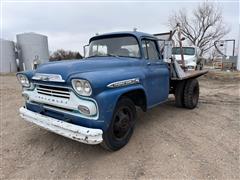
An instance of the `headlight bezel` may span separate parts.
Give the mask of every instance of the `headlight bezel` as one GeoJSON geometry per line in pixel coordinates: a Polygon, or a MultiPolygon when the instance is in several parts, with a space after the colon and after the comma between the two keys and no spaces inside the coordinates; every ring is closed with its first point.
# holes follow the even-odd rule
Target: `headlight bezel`
{"type": "Polygon", "coordinates": [[[22,86],[22,87],[29,88],[31,87],[31,84],[27,76],[23,74],[17,74],[17,78],[19,82],[22,86]]]}
{"type": "Polygon", "coordinates": [[[73,88],[76,93],[81,96],[86,96],[88,97],[92,95],[92,87],[89,81],[84,79],[72,79],[71,82],[73,88]],[[77,84],[78,86],[78,87],[76,86],[77,84]]]}

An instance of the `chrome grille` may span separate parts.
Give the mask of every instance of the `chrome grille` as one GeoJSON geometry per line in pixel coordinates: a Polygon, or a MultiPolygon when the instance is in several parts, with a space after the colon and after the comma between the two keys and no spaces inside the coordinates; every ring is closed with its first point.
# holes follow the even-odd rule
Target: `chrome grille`
{"type": "Polygon", "coordinates": [[[41,94],[51,96],[63,98],[65,98],[69,99],[70,97],[70,93],[69,89],[60,87],[56,87],[43,85],[37,85],[36,88],[38,93],[41,94]]]}

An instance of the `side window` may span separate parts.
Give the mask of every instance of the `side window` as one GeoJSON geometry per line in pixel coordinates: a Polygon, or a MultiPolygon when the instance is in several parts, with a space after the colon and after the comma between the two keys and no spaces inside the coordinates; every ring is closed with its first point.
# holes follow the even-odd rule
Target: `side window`
{"type": "Polygon", "coordinates": [[[158,51],[157,50],[156,43],[154,41],[150,40],[143,40],[142,42],[142,46],[144,54],[144,58],[146,59],[157,60],[159,59],[158,51]]]}
{"type": "Polygon", "coordinates": [[[150,40],[149,42],[148,53],[149,59],[151,59],[155,60],[159,59],[157,48],[155,42],[150,40]]]}
{"type": "Polygon", "coordinates": [[[147,45],[147,44],[146,40],[143,40],[142,43],[142,47],[144,55],[144,58],[147,59],[148,59],[147,45]]]}

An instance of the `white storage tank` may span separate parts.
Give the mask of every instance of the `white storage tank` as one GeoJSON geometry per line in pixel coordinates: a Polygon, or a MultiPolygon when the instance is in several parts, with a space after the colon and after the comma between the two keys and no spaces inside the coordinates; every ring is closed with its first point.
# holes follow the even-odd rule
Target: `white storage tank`
{"type": "Polygon", "coordinates": [[[13,41],[6,40],[0,39],[0,69],[0,73],[4,73],[17,72],[16,54],[15,51],[15,45],[13,41]]]}
{"type": "Polygon", "coordinates": [[[41,64],[47,62],[48,62],[49,58],[48,40],[47,36],[39,34],[33,33],[25,33],[21,34],[18,34],[17,37],[17,44],[18,54],[19,60],[20,70],[32,70],[34,66],[34,64],[41,64]]]}

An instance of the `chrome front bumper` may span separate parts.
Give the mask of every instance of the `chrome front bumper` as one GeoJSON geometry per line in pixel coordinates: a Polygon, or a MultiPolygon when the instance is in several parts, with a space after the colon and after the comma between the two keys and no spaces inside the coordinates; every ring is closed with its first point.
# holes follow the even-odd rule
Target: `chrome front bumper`
{"type": "Polygon", "coordinates": [[[27,109],[23,107],[22,107],[18,110],[20,111],[20,115],[23,119],[27,121],[35,124],[43,128],[53,132],[55,133],[66,137],[86,144],[98,144],[102,142],[103,141],[102,137],[103,131],[100,129],[96,129],[83,127],[78,125],[76,125],[69,123],[53,118],[36,113],[27,109]]]}

